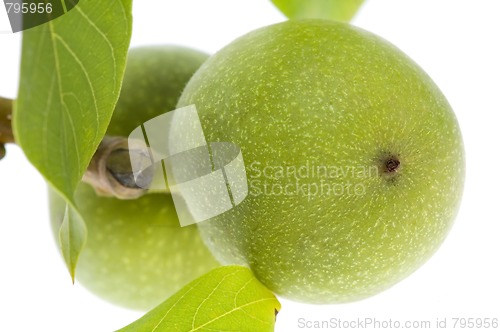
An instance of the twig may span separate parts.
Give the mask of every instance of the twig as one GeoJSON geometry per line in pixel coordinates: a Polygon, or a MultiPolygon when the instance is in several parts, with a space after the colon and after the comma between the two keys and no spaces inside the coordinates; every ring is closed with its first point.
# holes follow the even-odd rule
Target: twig
{"type": "Polygon", "coordinates": [[[13,143],[15,142],[12,129],[12,114],[13,100],[7,99],[0,97],[0,143],[13,143]]]}
{"type": "Polygon", "coordinates": [[[12,100],[7,99],[0,97],[0,161],[5,155],[5,144],[9,143],[13,143],[15,142],[12,129],[12,108],[13,104],[12,100]]]}
{"type": "Polygon", "coordinates": [[[127,139],[122,137],[112,137],[106,136],[99,146],[83,178],[83,181],[93,186],[97,193],[103,196],[113,196],[122,199],[135,199],[145,194],[147,190],[141,187],[147,187],[152,180],[154,174],[146,173],[140,174],[143,185],[138,187],[130,161],[130,154],[136,154],[141,152],[129,149],[127,139]]]}

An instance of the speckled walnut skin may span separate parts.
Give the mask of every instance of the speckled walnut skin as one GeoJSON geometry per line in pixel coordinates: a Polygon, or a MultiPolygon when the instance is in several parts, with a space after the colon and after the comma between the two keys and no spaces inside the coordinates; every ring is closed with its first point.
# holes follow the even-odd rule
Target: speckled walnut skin
{"type": "Polygon", "coordinates": [[[264,284],[281,296],[309,303],[336,303],[363,299],[390,287],[416,270],[436,251],[450,230],[461,200],[465,171],[463,142],[457,121],[446,99],[425,72],[397,48],[373,34],[345,24],[318,20],[286,22],[257,30],[238,39],[209,59],[191,79],[178,103],[178,107],[196,104],[208,141],[233,142],[241,147],[246,164],[250,194],[244,202],[231,211],[199,225],[203,238],[212,251],[222,262],[248,265],[264,284]],[[323,180],[332,186],[342,186],[343,192],[309,195],[299,191],[291,194],[263,194],[263,181],[282,188],[297,181],[295,176],[282,176],[275,167],[276,176],[264,176],[267,166],[337,167],[348,171],[323,178],[310,175],[298,179],[300,183],[313,186],[323,180]],[[365,189],[361,192],[347,192],[347,185],[365,189]],[[376,170],[364,176],[361,169],[376,170]]]}

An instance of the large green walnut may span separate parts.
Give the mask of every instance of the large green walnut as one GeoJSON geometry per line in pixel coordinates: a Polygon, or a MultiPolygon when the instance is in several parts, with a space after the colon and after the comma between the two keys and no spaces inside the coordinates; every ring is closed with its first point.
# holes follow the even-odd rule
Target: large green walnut
{"type": "Polygon", "coordinates": [[[248,265],[265,285],[282,296],[301,301],[316,303],[333,303],[362,299],[386,289],[415,271],[437,250],[449,231],[460,204],[465,174],[463,145],[460,130],[453,112],[439,89],[420,67],[390,43],[368,32],[346,24],[322,20],[287,21],[257,30],[238,39],[207,60],[191,79],[179,100],[178,107],[196,104],[208,142],[233,142],[241,147],[246,166],[249,189],[249,196],[231,211],[199,224],[203,239],[221,262],[248,265]]]}
{"type": "MultiPolygon", "coordinates": [[[[171,196],[167,194],[150,194],[138,199],[129,201],[97,196],[91,186],[81,183],[75,195],[76,203],[87,225],[88,231],[88,239],[79,259],[76,274],[77,280],[91,291],[106,300],[129,308],[145,310],[156,306],[182,287],[186,283],[219,265],[204,245],[195,226],[180,227],[171,196]]],[[[178,47],[145,47],[131,50],[126,69],[122,92],[107,134],[126,136],[136,127],[149,119],[173,109],[187,81],[207,57],[204,53],[178,47]]],[[[49,194],[52,225],[56,236],[63,217],[65,202],[52,190],[49,194]]]]}

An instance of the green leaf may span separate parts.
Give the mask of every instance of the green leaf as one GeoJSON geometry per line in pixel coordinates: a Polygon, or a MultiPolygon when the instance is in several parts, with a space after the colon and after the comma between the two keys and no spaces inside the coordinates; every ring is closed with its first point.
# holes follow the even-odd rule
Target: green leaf
{"type": "Polygon", "coordinates": [[[86,233],[84,222],[74,207],[73,194],[107,129],[120,92],[132,30],[132,0],[100,1],[82,0],[73,9],[60,17],[23,32],[23,37],[19,93],[14,112],[13,126],[16,140],[30,161],[69,204],[71,210],[61,230],[61,242],[65,261],[74,280],[77,259],[85,241],[86,233]]]}
{"type": "Polygon", "coordinates": [[[190,283],[163,303],[132,324],[117,332],[169,332],[176,331],[181,332],[208,331],[273,332],[277,312],[280,310],[281,306],[274,294],[262,285],[253,275],[249,269],[239,266],[226,266],[214,270],[190,283]]]}
{"type": "Polygon", "coordinates": [[[70,201],[72,196],[106,131],[119,95],[131,34],[131,0],[104,1],[82,0],[72,10],[58,18],[24,32],[23,37],[19,93],[14,114],[14,127],[16,140],[30,161],[51,184],[70,201]]]}
{"type": "Polygon", "coordinates": [[[348,22],[352,19],[365,0],[271,0],[288,18],[296,19],[315,18],[330,19],[339,21],[348,22]]]}
{"type": "Polygon", "coordinates": [[[76,210],[71,205],[67,204],[65,211],[64,218],[59,231],[59,242],[61,247],[61,251],[70,271],[71,276],[74,284],[76,266],[80,253],[84,246],[86,240],[87,234],[86,226],[81,217],[76,210]]]}

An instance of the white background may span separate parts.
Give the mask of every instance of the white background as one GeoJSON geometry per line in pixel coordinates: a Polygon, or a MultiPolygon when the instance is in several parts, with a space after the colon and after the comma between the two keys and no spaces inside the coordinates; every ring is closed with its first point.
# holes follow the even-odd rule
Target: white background
{"type": "MultiPolygon", "coordinates": [[[[337,318],[345,320],[369,317],[380,320],[417,321],[431,321],[434,327],[437,318],[448,319],[448,330],[452,325],[452,317],[500,318],[500,247],[499,178],[500,152],[500,1],[420,0],[369,0],[352,23],[382,36],[398,46],[420,64],[438,84],[451,103],[461,123],[467,154],[467,183],[461,211],[452,231],[439,252],[424,266],[411,276],[389,290],[367,300],[344,305],[314,306],[282,301],[283,308],[278,317],[276,331],[330,331],[339,329],[299,329],[298,324],[299,317],[310,321],[337,318]]],[[[143,314],[115,307],[102,301],[77,284],[73,286],[58,253],[49,229],[46,188],[43,180],[15,146],[9,146],[7,158],[0,162],[0,331],[41,331],[64,332],[113,331],[130,323],[143,314]]],[[[191,46],[212,53],[247,31],[285,19],[267,0],[159,0],[137,1],[134,6],[134,26],[133,45],[173,43],[191,46]]],[[[15,97],[19,78],[20,35],[0,34],[0,96],[15,97]]],[[[373,331],[377,329],[367,328],[363,331],[373,331]]]]}

